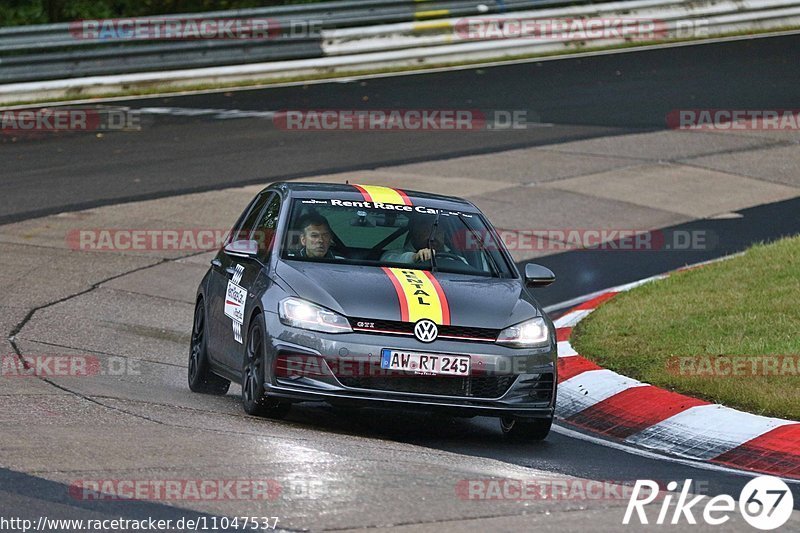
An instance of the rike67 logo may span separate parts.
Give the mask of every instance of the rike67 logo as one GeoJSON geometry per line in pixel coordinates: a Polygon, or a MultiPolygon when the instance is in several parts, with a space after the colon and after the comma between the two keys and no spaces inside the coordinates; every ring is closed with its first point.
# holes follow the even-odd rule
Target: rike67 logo
{"type": "Polygon", "coordinates": [[[686,479],[673,505],[674,493],[680,486],[675,480],[667,484],[668,495],[661,495],[657,482],[649,480],[637,480],[632,492],[623,520],[623,524],[661,525],[668,524],[698,524],[696,513],[707,525],[720,526],[726,524],[737,510],[748,524],[757,529],[765,531],[774,530],[786,524],[792,513],[794,502],[792,493],[786,483],[779,478],[768,476],[761,476],[753,479],[744,486],[737,502],[731,495],[721,494],[704,501],[708,497],[701,495],[697,496],[690,494],[692,479],[686,479]],[[647,513],[646,506],[660,499],[657,517],[647,513]]]}

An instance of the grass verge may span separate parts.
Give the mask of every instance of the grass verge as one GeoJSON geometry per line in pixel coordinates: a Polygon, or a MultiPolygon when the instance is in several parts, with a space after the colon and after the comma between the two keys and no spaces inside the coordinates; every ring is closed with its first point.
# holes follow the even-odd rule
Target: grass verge
{"type": "Polygon", "coordinates": [[[743,256],[696,269],[677,273],[618,296],[599,308],[578,324],[571,341],[578,353],[609,369],[654,385],[759,414],[800,420],[800,249],[800,236],[750,248],[743,256]]]}

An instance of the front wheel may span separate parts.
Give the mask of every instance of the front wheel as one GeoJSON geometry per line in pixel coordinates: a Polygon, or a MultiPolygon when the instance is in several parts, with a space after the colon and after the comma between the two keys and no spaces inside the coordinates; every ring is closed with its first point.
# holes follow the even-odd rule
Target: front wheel
{"type": "Polygon", "coordinates": [[[266,351],[265,330],[262,316],[256,316],[251,325],[247,337],[247,344],[243,363],[242,382],[242,401],[245,412],[250,415],[278,419],[285,417],[290,408],[290,404],[266,396],[264,385],[265,381],[265,355],[266,351]]]}
{"type": "Polygon", "coordinates": [[[206,324],[204,307],[202,298],[197,304],[195,311],[190,346],[190,351],[188,363],[188,383],[190,390],[194,392],[215,395],[224,395],[229,391],[230,381],[214,374],[210,369],[207,351],[206,324]]]}
{"type": "Polygon", "coordinates": [[[549,434],[553,421],[552,417],[548,418],[530,418],[508,417],[501,417],[500,422],[501,429],[505,437],[514,441],[540,441],[545,439],[549,434]]]}

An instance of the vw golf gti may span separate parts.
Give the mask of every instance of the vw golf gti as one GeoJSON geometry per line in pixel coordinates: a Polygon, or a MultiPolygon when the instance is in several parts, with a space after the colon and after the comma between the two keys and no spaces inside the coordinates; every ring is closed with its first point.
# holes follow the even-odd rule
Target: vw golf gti
{"type": "Polygon", "coordinates": [[[210,394],[226,394],[231,382],[241,383],[243,407],[248,414],[276,418],[285,416],[294,402],[320,401],[344,405],[444,411],[455,416],[491,416],[499,418],[502,432],[511,438],[541,440],[550,431],[556,399],[557,359],[555,329],[528,289],[552,284],[555,274],[540,265],[527,264],[521,273],[495,230],[476,206],[459,198],[366,185],[307,183],[276,183],[261,191],[245,209],[198,287],[187,375],[191,391],[210,394]]]}

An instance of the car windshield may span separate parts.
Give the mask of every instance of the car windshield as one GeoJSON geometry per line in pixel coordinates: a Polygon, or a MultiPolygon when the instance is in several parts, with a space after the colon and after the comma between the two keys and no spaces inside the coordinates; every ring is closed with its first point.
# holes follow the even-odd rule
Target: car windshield
{"type": "Polygon", "coordinates": [[[287,231],[283,242],[281,255],[284,259],[386,267],[412,267],[420,269],[433,269],[434,265],[430,257],[430,249],[434,251],[435,270],[444,272],[507,278],[514,275],[488,224],[480,214],[432,208],[419,205],[412,206],[374,203],[365,201],[298,199],[293,202],[287,231]]]}

